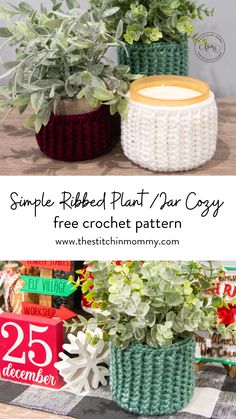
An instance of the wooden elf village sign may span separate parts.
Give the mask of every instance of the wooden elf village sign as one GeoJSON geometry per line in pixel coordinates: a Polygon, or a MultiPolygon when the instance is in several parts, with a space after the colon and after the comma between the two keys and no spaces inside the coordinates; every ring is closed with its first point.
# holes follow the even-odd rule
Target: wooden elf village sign
{"type": "Polygon", "coordinates": [[[41,317],[48,318],[57,318],[63,320],[67,320],[75,316],[75,313],[63,306],[62,306],[58,309],[57,309],[53,307],[45,306],[31,303],[23,302],[22,305],[22,314],[41,317]]]}
{"type": "Polygon", "coordinates": [[[21,261],[19,262],[28,267],[37,267],[42,269],[55,270],[61,270],[65,271],[70,272],[72,268],[72,262],[70,261],[21,261]]]}
{"type": "Polygon", "coordinates": [[[58,309],[56,309],[52,306],[53,300],[52,301],[53,296],[66,298],[76,291],[76,288],[70,283],[68,283],[67,279],[55,278],[54,275],[55,271],[59,270],[67,272],[72,272],[72,262],[68,261],[20,261],[25,267],[29,268],[29,272],[36,268],[40,275],[38,276],[27,274],[20,274],[21,285],[20,292],[22,295],[22,299],[21,310],[22,314],[48,318],[57,318],[64,320],[74,317],[75,313],[62,306],[58,309]]]}
{"type": "MultiPolygon", "coordinates": [[[[200,362],[200,366],[202,363],[211,362],[220,363],[224,365],[227,371],[231,377],[236,378],[236,339],[230,335],[224,336],[218,333],[213,333],[212,335],[206,332],[200,332],[196,339],[196,360],[200,362]]],[[[236,306],[231,304],[232,299],[236,296],[236,267],[225,267],[225,271],[222,275],[216,282],[213,287],[211,293],[208,294],[209,300],[214,295],[224,296],[225,299],[230,306],[230,310],[222,309],[223,313],[219,313],[219,315],[222,319],[222,323],[228,325],[236,322],[236,306]]]]}
{"type": "Polygon", "coordinates": [[[52,278],[46,278],[31,276],[27,276],[21,275],[21,279],[24,281],[25,285],[21,288],[21,292],[25,292],[29,293],[49,295],[64,297],[70,296],[76,289],[73,284],[69,283],[64,279],[52,278]]]}

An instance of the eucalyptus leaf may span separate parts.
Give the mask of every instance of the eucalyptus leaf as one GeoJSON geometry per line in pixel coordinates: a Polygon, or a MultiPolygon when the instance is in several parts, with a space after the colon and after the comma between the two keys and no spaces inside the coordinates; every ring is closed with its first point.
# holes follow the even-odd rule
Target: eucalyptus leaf
{"type": "Polygon", "coordinates": [[[35,120],[36,116],[37,115],[33,114],[31,116],[24,120],[23,125],[25,128],[29,128],[33,126],[35,124],[35,120]]]}
{"type": "Polygon", "coordinates": [[[37,87],[43,89],[48,89],[53,87],[51,86],[61,87],[59,86],[63,87],[64,86],[64,82],[62,80],[56,79],[48,79],[42,80],[44,79],[40,80],[39,80],[32,82],[32,86],[35,87],[37,87]]]}
{"type": "Polygon", "coordinates": [[[45,127],[47,125],[50,119],[51,114],[52,110],[50,105],[46,106],[42,112],[42,123],[45,127]]]}
{"type": "Polygon", "coordinates": [[[178,293],[168,293],[166,297],[166,301],[168,305],[172,307],[181,305],[183,303],[184,299],[184,297],[178,293]]]}
{"type": "MultiPolygon", "coordinates": [[[[217,307],[222,304],[226,307],[224,299],[214,298],[214,304],[206,303],[205,287],[211,288],[222,270],[220,266],[213,267],[212,262],[160,262],[156,261],[142,262],[109,262],[85,261],[89,266],[87,274],[92,273],[93,277],[93,300],[96,307],[102,309],[104,303],[108,314],[101,319],[98,325],[106,332],[105,337],[122,350],[126,348],[132,343],[145,343],[154,348],[167,346],[187,336],[192,336],[200,330],[216,329],[222,333],[226,332],[226,327],[216,321],[217,307]],[[204,287],[201,287],[201,283],[204,278],[204,287]]],[[[83,289],[91,285],[91,277],[87,276],[87,285],[83,281],[83,289]]],[[[227,331],[236,335],[236,324],[227,331]]]]}
{"type": "Polygon", "coordinates": [[[20,12],[26,15],[32,15],[34,12],[34,10],[31,5],[25,2],[20,2],[18,5],[20,12]]]}
{"type": "Polygon", "coordinates": [[[37,115],[35,117],[34,127],[35,125],[35,131],[37,135],[41,129],[43,122],[43,118],[41,114],[37,115]]]}
{"type": "Polygon", "coordinates": [[[44,93],[42,92],[38,92],[40,93],[35,93],[31,95],[31,105],[36,115],[38,114],[41,109],[44,102],[44,93]]]}
{"type": "Polygon", "coordinates": [[[21,63],[18,61],[11,61],[7,62],[4,62],[4,68],[8,70],[10,69],[14,69],[21,63]]]}
{"type": "Polygon", "coordinates": [[[104,101],[108,101],[113,99],[114,97],[113,93],[104,88],[100,87],[95,87],[94,90],[94,97],[99,100],[104,101]]]}
{"type": "Polygon", "coordinates": [[[118,110],[119,112],[124,118],[127,117],[128,113],[128,109],[127,102],[128,101],[120,99],[118,102],[118,110]]]}
{"type": "Polygon", "coordinates": [[[77,0],[66,0],[66,3],[69,9],[79,8],[80,4],[79,6],[79,1],[77,0]]]}
{"type": "Polygon", "coordinates": [[[104,64],[103,63],[99,63],[99,64],[92,65],[89,69],[90,73],[94,76],[99,76],[102,72],[104,68],[104,64]]]}
{"type": "Polygon", "coordinates": [[[123,20],[120,20],[117,26],[115,36],[118,40],[119,39],[123,36],[124,25],[123,20]]]}
{"type": "MultiPolygon", "coordinates": [[[[92,11],[80,9],[78,0],[67,0],[67,8],[62,6],[62,1],[53,0],[48,8],[42,3],[38,9],[34,10],[28,2],[19,2],[17,6],[11,5],[7,8],[0,6],[0,15],[10,20],[9,26],[0,28],[0,36],[7,38],[4,44],[15,48],[15,59],[10,63],[5,63],[7,71],[0,76],[0,80],[10,78],[9,82],[5,89],[9,98],[7,102],[9,107],[16,106],[22,114],[30,104],[34,112],[30,120],[26,121],[27,125],[35,124],[36,133],[40,131],[42,125],[47,125],[52,111],[61,99],[69,99],[86,100],[88,104],[94,108],[109,101],[111,115],[119,110],[123,115],[126,111],[124,99],[129,89],[130,81],[135,78],[129,72],[127,67],[117,69],[116,64],[107,58],[106,54],[109,47],[116,47],[125,44],[117,38],[101,18],[99,13],[96,19],[92,11]]],[[[119,10],[118,5],[103,9],[104,19],[112,18],[119,10]]],[[[121,33],[121,23],[117,29],[117,34],[121,33]]],[[[93,293],[89,292],[89,298],[93,298],[93,293]]],[[[108,303],[106,302],[102,302],[103,308],[108,303]]]]}
{"type": "Polygon", "coordinates": [[[0,30],[0,37],[3,38],[8,38],[12,36],[12,35],[8,28],[6,27],[1,27],[0,30]]]}
{"type": "Polygon", "coordinates": [[[16,12],[14,10],[10,10],[5,7],[1,5],[0,6],[0,19],[3,20],[8,20],[15,15],[16,12]]]}
{"type": "Polygon", "coordinates": [[[103,12],[102,17],[102,18],[106,18],[112,16],[120,10],[120,8],[118,7],[112,7],[114,8],[107,9],[103,12]]]}
{"type": "Polygon", "coordinates": [[[12,102],[13,105],[17,107],[21,107],[25,105],[28,105],[30,101],[30,95],[26,93],[22,93],[22,94],[17,95],[13,101],[12,102]]]}
{"type": "Polygon", "coordinates": [[[137,0],[135,3],[134,0],[90,0],[94,16],[98,19],[99,17],[107,23],[112,32],[119,38],[123,37],[129,44],[140,41],[150,44],[154,42],[164,41],[171,42],[182,42],[195,37],[194,31],[194,27],[196,19],[202,20],[204,16],[208,17],[213,15],[214,11],[209,9],[203,4],[198,5],[195,1],[187,0],[151,0],[137,0]],[[115,13],[109,12],[114,8],[120,8],[115,13]]]}

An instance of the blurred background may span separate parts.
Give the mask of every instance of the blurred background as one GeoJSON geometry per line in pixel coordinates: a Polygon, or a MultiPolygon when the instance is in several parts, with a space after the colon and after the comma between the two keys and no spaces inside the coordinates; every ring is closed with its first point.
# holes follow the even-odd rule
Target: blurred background
{"type": "MultiPolygon", "coordinates": [[[[206,19],[202,22],[196,24],[196,32],[200,35],[208,33],[206,37],[208,44],[208,51],[199,51],[198,48],[195,49],[193,42],[189,40],[190,54],[190,75],[197,77],[209,83],[212,89],[218,97],[236,96],[236,84],[235,80],[236,68],[236,24],[236,0],[228,0],[224,1],[220,0],[199,0],[196,2],[200,4],[204,3],[211,8],[216,8],[214,17],[206,19]]],[[[4,61],[10,59],[14,56],[13,52],[8,47],[0,51],[1,57],[4,61]]],[[[38,0],[27,0],[31,5],[37,8],[40,3],[38,0]]],[[[81,0],[81,7],[87,8],[88,4],[87,0],[81,0]]],[[[116,54],[114,49],[108,53],[112,58],[116,59],[116,54]]],[[[51,0],[41,0],[45,5],[49,5],[51,0]]],[[[1,5],[7,5],[7,0],[1,0],[1,5]]],[[[17,4],[19,0],[12,0],[11,4],[17,4]]],[[[0,21],[1,26],[5,26],[5,23],[0,21]]]]}

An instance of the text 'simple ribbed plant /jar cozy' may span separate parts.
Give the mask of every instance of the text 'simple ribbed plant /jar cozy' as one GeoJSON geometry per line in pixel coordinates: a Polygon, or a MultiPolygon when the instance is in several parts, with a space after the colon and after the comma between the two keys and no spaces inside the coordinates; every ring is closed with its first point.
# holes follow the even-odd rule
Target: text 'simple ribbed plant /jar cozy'
{"type": "Polygon", "coordinates": [[[199,80],[188,77],[176,76],[154,76],[142,78],[132,83],[128,106],[128,117],[122,119],[122,145],[124,153],[130,160],[142,167],[155,171],[165,172],[184,171],[196,168],[204,164],[212,158],[216,150],[218,121],[217,120],[217,108],[214,95],[207,84],[199,80]],[[180,98],[173,99],[169,93],[169,98],[160,94],[161,89],[172,86],[180,90],[180,98]],[[158,85],[159,89],[159,97],[155,95],[155,89],[158,85]],[[181,97],[182,92],[186,95],[181,97]]]}
{"type": "Polygon", "coordinates": [[[124,48],[118,47],[118,58],[119,64],[124,64],[129,66],[132,74],[141,74],[146,76],[167,74],[180,75],[188,75],[188,42],[177,43],[173,42],[155,42],[148,44],[141,42],[136,42],[132,45],[126,44],[127,52],[124,48]]]}
{"type": "Polygon", "coordinates": [[[190,401],[193,395],[195,384],[194,362],[195,350],[195,342],[191,337],[180,341],[170,346],[157,349],[141,344],[132,344],[125,351],[120,350],[111,344],[111,364],[110,368],[111,374],[111,391],[113,399],[124,409],[133,413],[147,415],[159,415],[170,414],[178,411],[185,407],[190,401]]]}

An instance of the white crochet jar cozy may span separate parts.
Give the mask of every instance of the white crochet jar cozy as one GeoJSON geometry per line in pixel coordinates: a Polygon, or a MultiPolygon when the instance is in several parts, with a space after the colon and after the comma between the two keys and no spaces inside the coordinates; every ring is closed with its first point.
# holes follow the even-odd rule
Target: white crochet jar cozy
{"type": "Polygon", "coordinates": [[[214,95],[211,91],[209,97],[202,102],[184,106],[156,106],[145,104],[128,99],[128,117],[122,119],[122,124],[121,141],[123,150],[128,159],[141,166],[150,170],[163,172],[184,171],[196,168],[204,164],[212,158],[216,150],[218,123],[217,108],[214,95]]]}

